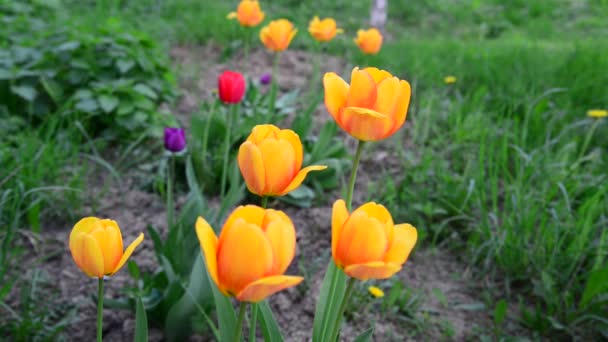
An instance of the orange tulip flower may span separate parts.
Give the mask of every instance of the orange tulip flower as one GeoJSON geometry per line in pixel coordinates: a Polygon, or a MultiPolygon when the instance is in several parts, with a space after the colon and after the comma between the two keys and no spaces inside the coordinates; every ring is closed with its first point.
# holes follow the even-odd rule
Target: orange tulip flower
{"type": "Polygon", "coordinates": [[[270,50],[277,52],[287,49],[290,43],[298,31],[288,19],[280,19],[272,21],[260,31],[260,38],[264,45],[270,50]]]}
{"type": "Polygon", "coordinates": [[[219,240],[210,225],[200,216],[196,223],[196,231],[206,263],[209,275],[220,291],[226,295],[233,296],[243,302],[258,302],[279,291],[299,284],[304,278],[297,276],[289,276],[283,275],[294,257],[295,253],[296,240],[295,229],[292,222],[286,214],[281,211],[266,209],[257,206],[249,205],[239,207],[233,211],[222,228],[219,240]]]}
{"type": "Polygon", "coordinates": [[[321,42],[326,42],[331,40],[337,35],[335,34],[343,33],[343,30],[338,28],[336,22],[333,18],[327,18],[320,20],[318,16],[315,16],[309,24],[309,31],[312,36],[317,40],[321,42]]]}
{"type": "Polygon", "coordinates": [[[382,46],[383,38],[379,30],[375,28],[371,28],[367,30],[358,30],[357,34],[357,38],[354,40],[357,45],[364,54],[377,54],[382,46]]]}
{"type": "Polygon", "coordinates": [[[237,19],[242,26],[247,27],[254,27],[263,21],[265,14],[260,8],[258,1],[250,0],[244,0],[240,2],[237,8],[237,11],[229,13],[227,17],[229,19],[237,19]]]}
{"type": "Polygon", "coordinates": [[[354,68],[351,75],[351,85],[348,84],[334,72],[326,73],[323,80],[325,91],[325,101],[326,107],[339,126],[351,135],[360,140],[367,141],[376,141],[389,137],[397,131],[405,122],[411,95],[411,87],[407,81],[398,79],[386,71],[375,68],[366,68],[362,70],[354,68]]]}
{"type": "Polygon", "coordinates": [[[246,141],[240,146],[238,154],[238,164],[248,188],[251,192],[260,196],[282,196],[294,190],[301,185],[309,171],[323,170],[327,166],[313,165],[301,169],[303,158],[303,148],[299,137],[294,131],[287,129],[282,130],[273,125],[268,124],[255,126],[246,141]]]}
{"type": "Polygon", "coordinates": [[[417,240],[417,231],[411,224],[402,224],[394,225],[391,215],[384,206],[371,202],[363,205],[349,215],[345,202],[338,199],[333,205],[332,220],[332,255],[337,266],[342,269],[347,275],[360,280],[389,278],[401,269],[402,265],[405,263],[417,240]]]}
{"type": "Polygon", "coordinates": [[[142,232],[123,252],[123,242],[120,229],[116,221],[108,219],[101,219],[94,217],[86,217],[77,222],[70,234],[69,239],[69,247],[73,258],[77,266],[86,274],[91,277],[101,278],[115,274],[126,262],[133,252],[136,247],[142,242],[144,237],[142,232]]]}

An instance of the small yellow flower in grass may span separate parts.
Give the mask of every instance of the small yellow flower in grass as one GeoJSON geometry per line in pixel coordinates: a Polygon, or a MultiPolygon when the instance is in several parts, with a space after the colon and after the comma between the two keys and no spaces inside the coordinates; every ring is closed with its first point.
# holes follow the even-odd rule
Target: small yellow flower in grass
{"type": "Polygon", "coordinates": [[[451,76],[448,76],[444,77],[444,83],[447,84],[452,84],[456,83],[457,79],[455,76],[449,75],[451,76]]]}
{"type": "Polygon", "coordinates": [[[374,286],[369,286],[368,289],[369,293],[373,296],[377,298],[381,298],[384,297],[384,291],[378,287],[374,286]]]}
{"type": "Polygon", "coordinates": [[[607,117],[608,115],[608,110],[594,109],[587,111],[587,116],[595,118],[600,118],[607,117]]]}

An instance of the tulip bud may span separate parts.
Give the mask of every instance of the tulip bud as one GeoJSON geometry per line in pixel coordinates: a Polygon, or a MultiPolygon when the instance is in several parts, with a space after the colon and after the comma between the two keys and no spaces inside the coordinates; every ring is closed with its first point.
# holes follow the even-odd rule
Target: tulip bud
{"type": "Polygon", "coordinates": [[[239,103],[242,99],[245,93],[246,83],[244,78],[242,74],[228,70],[224,72],[219,76],[218,81],[218,91],[220,99],[225,103],[232,104],[239,103]]]}
{"type": "Polygon", "coordinates": [[[264,73],[260,78],[260,83],[264,85],[267,85],[271,83],[272,81],[272,75],[269,73],[264,73]]]}
{"type": "Polygon", "coordinates": [[[264,17],[264,12],[260,8],[258,1],[248,0],[244,0],[239,3],[236,12],[232,12],[228,14],[227,19],[237,19],[242,26],[247,27],[252,27],[256,26],[263,21],[264,17]]]}
{"type": "Polygon", "coordinates": [[[303,148],[298,135],[294,131],[287,129],[281,130],[273,125],[256,125],[246,141],[240,146],[238,154],[238,164],[248,188],[251,192],[260,196],[282,196],[294,190],[301,185],[309,171],[323,170],[327,166],[313,165],[301,169],[303,158],[303,148]]]}
{"type": "Polygon", "coordinates": [[[383,38],[380,32],[376,28],[372,28],[367,30],[359,30],[357,33],[357,38],[354,40],[357,45],[364,54],[377,54],[379,51],[382,45],[383,38]]]}
{"type": "Polygon", "coordinates": [[[165,149],[171,152],[180,152],[185,149],[186,145],[186,141],[184,129],[178,128],[166,127],[164,130],[164,143],[165,149]]]}
{"type": "Polygon", "coordinates": [[[326,42],[331,40],[339,33],[343,33],[343,30],[338,28],[336,22],[333,18],[326,18],[320,21],[319,17],[315,16],[309,24],[309,32],[313,38],[320,42],[326,42]]]}
{"type": "Polygon", "coordinates": [[[260,38],[263,44],[270,50],[277,52],[287,49],[290,43],[298,31],[288,19],[280,19],[272,21],[260,31],[260,38]]]}
{"type": "Polygon", "coordinates": [[[368,141],[375,141],[387,138],[394,134],[404,123],[406,118],[410,100],[411,90],[409,83],[404,80],[400,80],[386,71],[375,68],[366,68],[362,70],[354,68],[352,72],[350,85],[334,73],[326,73],[323,80],[325,92],[325,100],[326,108],[342,129],[359,140],[368,141]]]}
{"type": "Polygon", "coordinates": [[[332,254],[334,261],[339,268],[343,269],[346,274],[360,280],[389,278],[399,271],[405,263],[417,240],[417,231],[411,224],[402,224],[394,225],[391,215],[385,207],[372,202],[363,205],[349,215],[344,200],[338,200],[333,204],[332,219],[332,254]]]}
{"type": "Polygon", "coordinates": [[[293,259],[295,254],[296,238],[295,229],[292,222],[284,212],[251,205],[239,207],[232,212],[224,225],[218,238],[211,227],[203,218],[199,217],[196,223],[196,231],[206,263],[208,273],[220,291],[227,295],[236,297],[239,301],[252,302],[258,302],[279,291],[299,284],[303,277],[283,275],[293,259]]]}
{"type": "Polygon", "coordinates": [[[115,274],[124,265],[135,249],[143,240],[143,233],[138,236],[123,252],[123,242],[121,232],[118,225],[115,221],[108,219],[101,219],[94,217],[86,217],[77,222],[70,234],[69,239],[69,247],[73,258],[77,266],[86,274],[91,277],[101,278],[115,274]]]}

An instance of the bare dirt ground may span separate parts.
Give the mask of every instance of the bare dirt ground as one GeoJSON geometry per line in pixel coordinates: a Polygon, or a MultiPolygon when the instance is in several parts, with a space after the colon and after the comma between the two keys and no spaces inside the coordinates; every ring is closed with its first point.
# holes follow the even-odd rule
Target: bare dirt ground
{"type": "MultiPolygon", "coordinates": [[[[406,286],[420,293],[421,303],[413,319],[404,321],[399,315],[382,313],[365,291],[366,287],[360,287],[359,295],[368,305],[349,316],[344,329],[343,340],[350,341],[360,332],[368,327],[367,322],[376,321],[375,341],[435,340],[455,340],[477,339],[478,327],[490,327],[489,310],[462,310],[458,306],[483,302],[465,264],[456,256],[444,250],[417,248],[398,276],[406,286]]],[[[298,235],[298,253],[288,273],[295,274],[309,273],[306,283],[297,288],[282,292],[272,297],[270,302],[288,341],[310,341],[315,302],[329,256],[331,204],[340,195],[338,190],[328,196],[325,206],[302,209],[282,206],[275,202],[270,204],[286,211],[294,221],[298,235]]],[[[72,261],[66,243],[71,227],[58,227],[50,225],[44,230],[41,254],[53,251],[55,256],[42,265],[58,288],[60,300],[76,307],[78,312],[76,321],[67,327],[66,336],[73,341],[93,341],[95,334],[95,304],[92,299],[97,287],[96,280],[85,278],[72,261]]],[[[129,243],[150,224],[156,227],[163,227],[165,223],[164,205],[158,195],[142,190],[126,174],[121,184],[113,184],[94,212],[92,208],[84,209],[82,216],[110,217],[119,222],[125,243],[129,243]]],[[[184,124],[188,123],[191,113],[196,112],[200,102],[210,97],[210,89],[216,88],[216,77],[223,70],[236,67],[216,63],[221,51],[215,46],[177,46],[170,52],[181,76],[182,97],[177,107],[177,115],[184,124]]],[[[282,90],[307,86],[312,70],[309,53],[298,51],[286,51],[281,61],[279,83],[282,90]]],[[[104,340],[109,341],[132,341],[135,317],[132,312],[106,309],[104,313],[104,340]]],[[[383,149],[377,153],[365,155],[357,184],[358,194],[355,198],[355,206],[363,202],[369,181],[378,179],[380,175],[375,166],[390,154],[389,150],[383,149]]],[[[272,56],[266,52],[259,50],[252,53],[247,73],[255,78],[270,70],[272,56]]],[[[156,262],[152,249],[152,242],[148,237],[133,255],[143,270],[154,270],[156,262]]],[[[130,280],[127,270],[122,270],[106,284],[106,298],[118,298],[120,288],[130,280]]],[[[322,70],[350,71],[351,66],[337,57],[323,57],[322,70]]],[[[315,114],[315,122],[320,123],[330,119],[322,104],[315,114]]],[[[107,183],[105,179],[96,179],[91,186],[92,195],[107,183]]],[[[163,341],[162,332],[153,328],[150,333],[150,341],[163,341]]],[[[386,288],[388,283],[375,283],[386,288]]],[[[192,340],[206,340],[195,336],[192,340]]]]}

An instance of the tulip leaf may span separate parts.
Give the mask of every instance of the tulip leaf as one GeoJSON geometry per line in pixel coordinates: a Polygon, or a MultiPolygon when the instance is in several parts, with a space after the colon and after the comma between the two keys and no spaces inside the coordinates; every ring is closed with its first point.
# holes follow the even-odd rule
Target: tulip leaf
{"type": "Polygon", "coordinates": [[[354,342],[371,342],[374,330],[374,328],[373,326],[360,333],[353,341],[354,342]]]}
{"type": "Polygon", "coordinates": [[[258,309],[261,314],[259,318],[261,324],[262,330],[264,337],[264,341],[269,342],[281,342],[284,340],[277,322],[267,301],[263,301],[258,304],[258,309]]]}
{"type": "Polygon", "coordinates": [[[598,269],[592,272],[588,278],[586,285],[581,298],[580,305],[583,307],[587,305],[599,294],[608,290],[608,267],[598,269]]]}
{"type": "Polygon", "coordinates": [[[146,311],[143,303],[141,297],[138,297],[136,301],[136,320],[134,342],[148,342],[148,325],[146,311]]]}
{"type": "Polygon", "coordinates": [[[329,341],[331,337],[333,325],[338,314],[340,305],[346,289],[346,283],[347,277],[335,264],[332,259],[330,260],[317,301],[313,325],[313,341],[329,341]]]}

